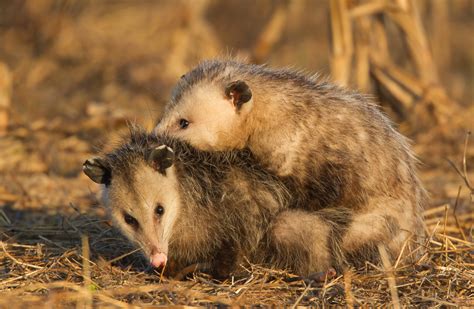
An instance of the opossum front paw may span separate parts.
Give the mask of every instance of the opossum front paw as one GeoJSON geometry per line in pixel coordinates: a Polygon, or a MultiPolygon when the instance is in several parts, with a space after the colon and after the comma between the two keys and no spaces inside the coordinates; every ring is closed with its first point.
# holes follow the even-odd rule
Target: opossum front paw
{"type": "Polygon", "coordinates": [[[221,247],[217,252],[213,260],[212,264],[212,268],[211,275],[216,279],[224,279],[228,278],[231,274],[237,270],[239,265],[244,261],[244,255],[240,248],[239,244],[235,244],[231,241],[225,240],[221,247]]]}
{"type": "Polygon", "coordinates": [[[327,271],[311,273],[309,275],[305,276],[301,276],[289,278],[288,278],[284,281],[288,282],[303,281],[308,285],[322,283],[326,282],[336,277],[337,273],[335,269],[331,267],[327,271]]]}
{"type": "Polygon", "coordinates": [[[207,270],[207,266],[205,264],[195,263],[196,264],[189,265],[181,269],[173,274],[173,279],[179,281],[180,281],[192,276],[193,274],[197,272],[201,272],[207,270]]]}
{"type": "Polygon", "coordinates": [[[228,278],[235,269],[235,263],[229,261],[225,261],[225,262],[215,264],[212,268],[209,273],[214,279],[221,280],[228,278]]]}
{"type": "Polygon", "coordinates": [[[335,269],[331,267],[327,271],[311,273],[307,277],[303,279],[307,284],[319,283],[323,283],[331,280],[332,279],[336,277],[337,273],[335,269]]]}

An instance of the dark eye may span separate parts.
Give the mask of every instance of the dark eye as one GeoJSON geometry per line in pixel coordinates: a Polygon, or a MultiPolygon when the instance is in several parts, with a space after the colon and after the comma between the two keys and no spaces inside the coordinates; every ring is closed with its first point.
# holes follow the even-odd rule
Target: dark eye
{"type": "Polygon", "coordinates": [[[155,211],[156,215],[160,216],[164,214],[164,210],[165,211],[163,206],[159,204],[158,204],[155,209],[155,211]]]}
{"type": "Polygon", "coordinates": [[[179,121],[179,125],[181,129],[186,129],[189,125],[189,121],[185,119],[180,119],[179,121]]]}
{"type": "Polygon", "coordinates": [[[126,223],[134,228],[138,228],[139,224],[137,220],[132,216],[126,213],[124,213],[124,220],[126,223]]]}

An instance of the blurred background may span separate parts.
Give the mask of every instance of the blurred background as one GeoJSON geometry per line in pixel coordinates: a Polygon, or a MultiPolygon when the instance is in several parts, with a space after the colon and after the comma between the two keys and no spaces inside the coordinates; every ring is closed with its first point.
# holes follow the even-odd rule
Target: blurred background
{"type": "MultiPolygon", "coordinates": [[[[176,80],[203,59],[228,55],[244,57],[250,62],[300,69],[330,77],[335,82],[371,94],[405,134],[411,138],[421,162],[421,176],[431,194],[433,207],[455,201],[460,186],[465,182],[449,163],[448,158],[462,170],[463,157],[472,166],[474,157],[473,140],[464,152],[466,132],[471,129],[474,117],[474,0],[468,0],[390,0],[343,0],[321,1],[299,0],[162,1],[20,0],[1,0],[0,7],[0,202],[9,221],[25,219],[30,208],[43,213],[66,213],[73,210],[69,205],[85,210],[91,207],[98,213],[96,194],[98,188],[81,174],[83,161],[116,139],[117,134],[126,130],[127,121],[133,121],[151,129],[156,122],[176,80]]],[[[470,197],[465,188],[460,195],[460,208],[469,209],[470,197]]],[[[466,173],[474,181],[472,168],[466,173]]]]}

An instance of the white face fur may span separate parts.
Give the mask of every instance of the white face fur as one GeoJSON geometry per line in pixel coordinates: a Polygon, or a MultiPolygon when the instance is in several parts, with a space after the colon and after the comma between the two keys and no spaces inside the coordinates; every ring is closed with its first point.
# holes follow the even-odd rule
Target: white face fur
{"type": "Polygon", "coordinates": [[[157,171],[143,161],[142,166],[136,167],[135,172],[130,180],[120,176],[112,177],[110,184],[104,188],[104,201],[115,223],[128,238],[142,248],[144,254],[153,266],[164,266],[168,252],[168,245],[173,233],[173,227],[180,210],[180,203],[174,167],[166,168],[166,176],[157,171]]]}
{"type": "Polygon", "coordinates": [[[216,85],[201,82],[185,93],[177,104],[167,111],[155,129],[155,133],[161,134],[165,133],[169,135],[188,142],[195,147],[202,150],[210,150],[214,151],[245,148],[248,137],[248,133],[244,124],[252,104],[251,100],[240,106],[240,108],[236,108],[233,97],[227,97],[224,89],[216,85]]]}

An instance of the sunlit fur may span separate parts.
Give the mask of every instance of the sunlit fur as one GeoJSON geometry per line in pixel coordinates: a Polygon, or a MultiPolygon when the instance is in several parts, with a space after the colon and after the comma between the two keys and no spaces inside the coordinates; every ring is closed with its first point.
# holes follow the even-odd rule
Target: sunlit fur
{"type": "Polygon", "coordinates": [[[388,119],[370,99],[358,93],[344,89],[325,81],[290,70],[269,68],[265,66],[246,64],[230,60],[211,60],[202,63],[181,78],[175,88],[162,118],[156,128],[156,132],[169,134],[187,142],[198,148],[213,151],[248,148],[261,164],[281,177],[293,193],[292,207],[312,211],[324,209],[334,209],[342,213],[349,211],[353,214],[344,222],[343,247],[354,255],[363,258],[372,254],[378,243],[386,243],[392,254],[397,256],[403,244],[409,237],[422,235],[420,213],[426,201],[426,194],[416,174],[416,161],[407,140],[395,130],[388,119]],[[252,90],[252,99],[237,110],[224,92],[226,85],[237,80],[244,80],[252,90]],[[185,129],[179,128],[178,122],[181,118],[189,120],[191,124],[185,129]]]}
{"type": "Polygon", "coordinates": [[[331,266],[341,266],[343,261],[333,251],[335,242],[340,243],[340,237],[332,237],[339,231],[332,226],[331,219],[323,214],[287,209],[291,198],[286,186],[274,175],[262,168],[248,151],[217,152],[211,153],[196,150],[187,144],[171,138],[148,135],[134,127],[131,136],[116,149],[99,159],[111,170],[111,180],[105,189],[106,204],[115,222],[125,235],[140,246],[148,258],[154,247],[167,254],[169,262],[177,269],[195,263],[206,264],[215,275],[224,276],[236,270],[245,258],[254,263],[264,263],[289,269],[301,275],[325,270],[331,266]],[[170,146],[176,155],[174,165],[167,169],[164,174],[154,170],[146,159],[151,150],[163,144],[170,146]],[[136,230],[125,223],[123,216],[125,211],[139,222],[140,227],[136,230]],[[154,210],[158,202],[165,210],[162,219],[157,219],[154,210]],[[291,232],[286,232],[291,225],[291,232]]]}

